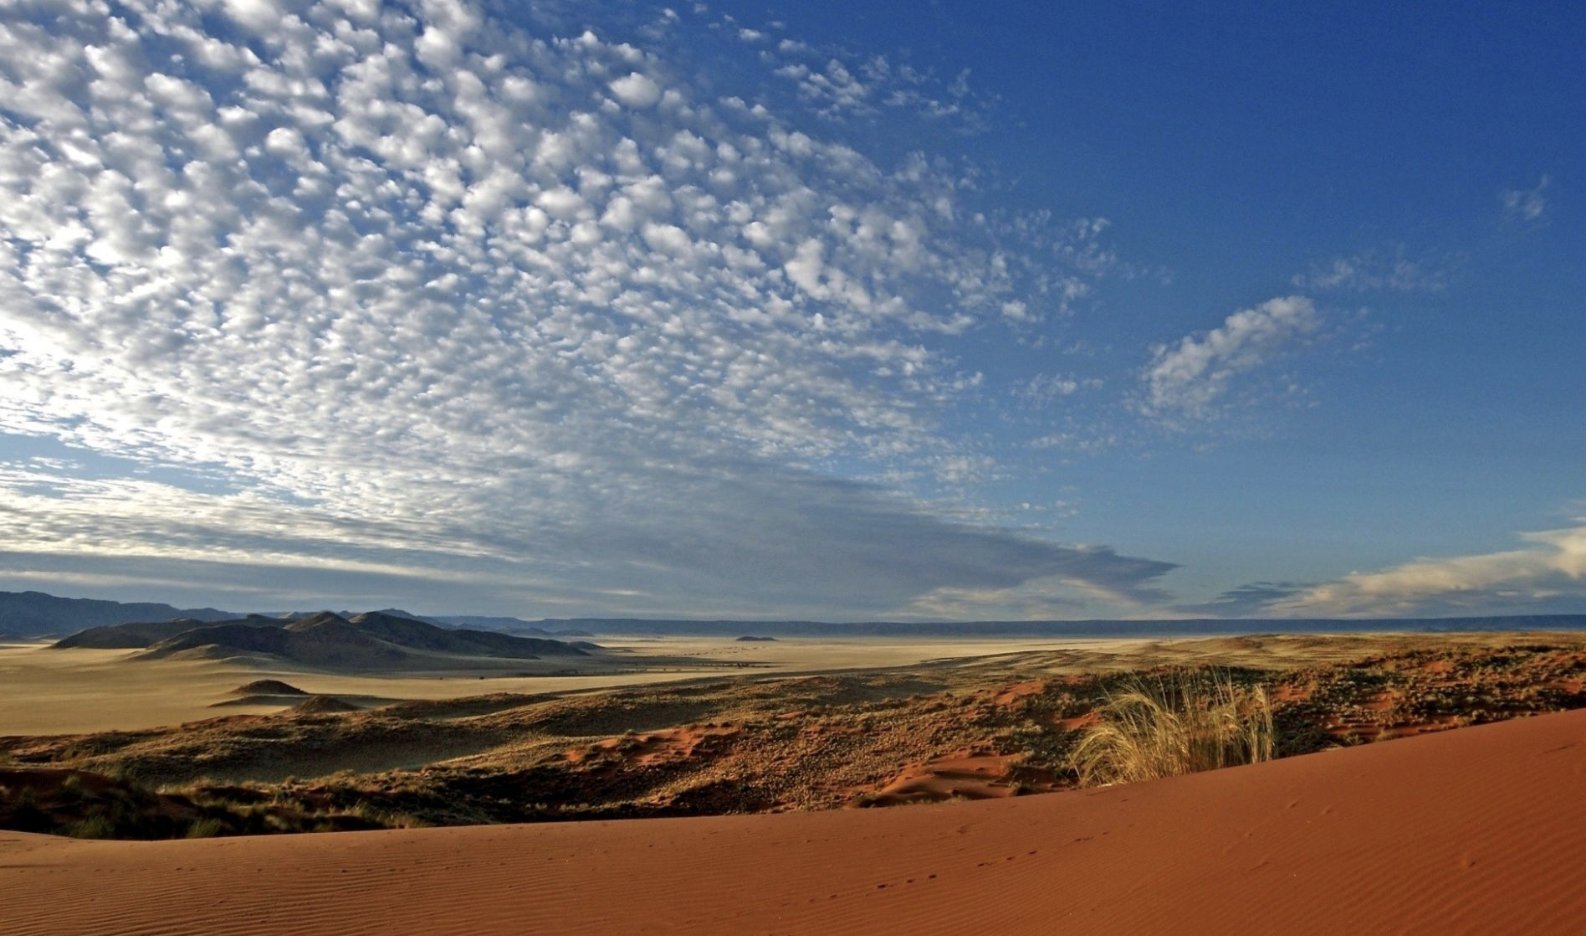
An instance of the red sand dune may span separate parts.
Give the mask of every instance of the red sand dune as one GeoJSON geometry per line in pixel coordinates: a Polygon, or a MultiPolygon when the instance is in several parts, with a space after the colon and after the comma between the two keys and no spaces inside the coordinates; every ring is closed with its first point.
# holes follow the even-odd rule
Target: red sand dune
{"type": "Polygon", "coordinates": [[[334,933],[1181,933],[1581,933],[1586,925],[1586,710],[1432,735],[1250,767],[1097,791],[937,806],[762,816],[308,835],[158,843],[82,842],[0,832],[0,931],[9,934],[334,933]]]}

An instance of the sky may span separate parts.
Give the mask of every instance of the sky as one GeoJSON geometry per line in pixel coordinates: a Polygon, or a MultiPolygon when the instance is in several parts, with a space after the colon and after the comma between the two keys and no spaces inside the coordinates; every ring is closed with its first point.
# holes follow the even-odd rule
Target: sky
{"type": "Polygon", "coordinates": [[[517,3],[224,0],[0,0],[0,589],[250,609],[400,606],[420,613],[891,620],[1437,616],[1586,611],[1586,31],[1586,8],[1568,4],[924,3],[517,3]]]}

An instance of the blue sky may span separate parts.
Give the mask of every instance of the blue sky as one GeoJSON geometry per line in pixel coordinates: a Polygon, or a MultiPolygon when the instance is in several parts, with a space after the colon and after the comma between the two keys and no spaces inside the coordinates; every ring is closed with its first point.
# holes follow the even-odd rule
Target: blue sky
{"type": "Polygon", "coordinates": [[[535,617],[597,614],[855,619],[1453,615],[1586,610],[1586,368],[1586,223],[1580,171],[1586,159],[1586,14],[1565,5],[1475,5],[930,4],[900,16],[895,4],[694,5],[223,0],[179,5],[62,0],[9,5],[0,20],[0,587],[247,608],[390,606],[535,617]]]}

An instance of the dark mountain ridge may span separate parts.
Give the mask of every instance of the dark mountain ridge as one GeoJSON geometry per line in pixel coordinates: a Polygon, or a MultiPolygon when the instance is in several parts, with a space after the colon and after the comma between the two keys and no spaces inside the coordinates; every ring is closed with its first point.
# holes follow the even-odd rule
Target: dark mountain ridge
{"type": "Polygon", "coordinates": [[[485,657],[507,660],[535,660],[545,657],[584,657],[595,647],[486,631],[456,630],[382,612],[368,612],[347,617],[326,610],[293,620],[258,616],[216,622],[176,621],[157,623],[133,623],[91,629],[56,642],[58,648],[82,647],[141,649],[140,660],[179,656],[224,657],[266,655],[309,666],[335,668],[433,668],[451,657],[485,657]]]}
{"type": "Polygon", "coordinates": [[[126,649],[144,648],[193,630],[226,624],[245,623],[261,626],[282,626],[283,621],[256,615],[251,615],[239,620],[205,621],[189,618],[152,622],[133,622],[89,628],[61,639],[54,644],[55,648],[126,649]]]}

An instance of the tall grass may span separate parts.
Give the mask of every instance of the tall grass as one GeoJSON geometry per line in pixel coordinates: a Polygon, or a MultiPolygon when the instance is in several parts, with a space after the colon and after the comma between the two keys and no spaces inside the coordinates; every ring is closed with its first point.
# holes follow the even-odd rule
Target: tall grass
{"type": "Polygon", "coordinates": [[[1069,758],[1084,787],[1137,781],[1269,760],[1273,757],[1275,734],[1270,702],[1263,688],[1238,686],[1227,672],[1181,670],[1151,678],[1137,678],[1111,693],[1069,758]]]}

